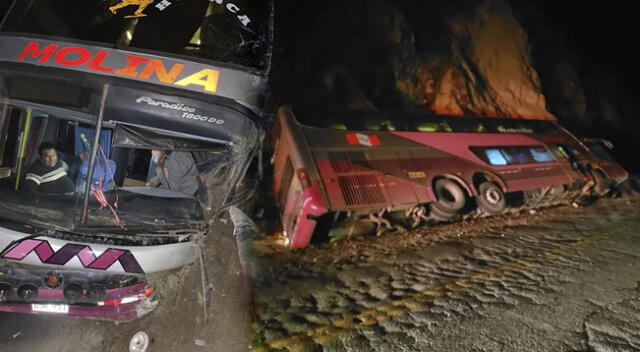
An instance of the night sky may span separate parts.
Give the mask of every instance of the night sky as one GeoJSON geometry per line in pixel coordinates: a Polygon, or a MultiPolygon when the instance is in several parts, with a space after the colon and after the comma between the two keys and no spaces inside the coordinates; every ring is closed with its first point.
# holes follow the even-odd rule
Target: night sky
{"type": "MultiPolygon", "coordinates": [[[[616,147],[613,151],[614,157],[632,172],[640,171],[637,161],[640,156],[640,147],[639,138],[640,120],[637,115],[640,110],[638,81],[640,81],[640,66],[636,55],[638,16],[634,6],[630,3],[616,0],[605,2],[588,2],[540,0],[535,1],[535,5],[545,18],[552,29],[561,36],[565,45],[578,61],[583,62],[577,66],[582,79],[587,80],[591,77],[596,77],[600,70],[613,79],[613,84],[605,86],[604,90],[613,90],[610,95],[619,109],[623,125],[615,131],[606,125],[592,126],[589,134],[607,138],[613,141],[616,147]]],[[[598,82],[598,78],[592,81],[598,82]]]]}
{"type": "Polygon", "coordinates": [[[640,68],[636,54],[637,38],[639,21],[637,12],[633,3],[615,0],[604,2],[537,0],[534,4],[548,21],[548,25],[561,35],[564,43],[570,51],[586,62],[585,74],[599,67],[605,69],[618,77],[619,83],[625,85],[633,101],[638,92],[637,83],[640,78],[640,68]]]}

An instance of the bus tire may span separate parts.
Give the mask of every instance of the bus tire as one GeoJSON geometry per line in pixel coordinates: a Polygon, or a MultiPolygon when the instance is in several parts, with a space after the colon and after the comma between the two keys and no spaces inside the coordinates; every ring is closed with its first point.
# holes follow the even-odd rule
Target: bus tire
{"type": "Polygon", "coordinates": [[[433,202],[435,203],[431,203],[430,212],[430,217],[435,220],[443,222],[448,221],[455,217],[457,214],[457,212],[453,213],[447,212],[437,207],[437,203],[433,202]]]}
{"type": "Polygon", "coordinates": [[[436,181],[434,188],[434,192],[436,196],[436,201],[432,204],[432,208],[437,207],[442,213],[453,214],[457,214],[466,204],[466,195],[463,189],[453,180],[443,178],[436,181]]]}
{"type": "Polygon", "coordinates": [[[501,214],[506,208],[506,201],[504,193],[498,185],[492,182],[484,182],[479,186],[478,190],[478,194],[476,197],[476,202],[479,208],[484,212],[491,215],[501,214]]]}

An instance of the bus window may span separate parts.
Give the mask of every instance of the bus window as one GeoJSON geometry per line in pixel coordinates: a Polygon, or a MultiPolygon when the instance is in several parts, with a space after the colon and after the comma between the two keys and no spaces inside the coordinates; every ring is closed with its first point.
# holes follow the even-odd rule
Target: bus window
{"type": "Polygon", "coordinates": [[[520,147],[505,147],[501,149],[503,154],[507,160],[508,164],[517,164],[528,163],[533,162],[531,156],[526,148],[520,147]]]}
{"type": "Polygon", "coordinates": [[[529,150],[533,158],[536,162],[550,162],[556,160],[553,156],[546,148],[542,147],[531,147],[529,150]]]}
{"type": "Polygon", "coordinates": [[[484,151],[487,159],[488,161],[491,165],[500,166],[507,165],[507,161],[504,156],[500,150],[501,149],[485,149],[484,151]]]}
{"type": "Polygon", "coordinates": [[[267,68],[270,48],[269,35],[270,6],[268,1],[252,0],[224,4],[220,1],[163,1],[153,5],[154,1],[119,1],[115,0],[103,1],[71,0],[16,0],[3,25],[3,31],[45,35],[98,42],[121,47],[132,47],[167,52],[261,69],[267,68]]]}
{"type": "Polygon", "coordinates": [[[383,121],[380,125],[380,130],[383,131],[396,131],[396,128],[393,122],[389,120],[385,120],[387,121],[383,121]]]}
{"type": "Polygon", "coordinates": [[[453,130],[447,121],[443,121],[438,124],[438,128],[437,131],[442,132],[453,132],[453,130]]]}
{"type": "Polygon", "coordinates": [[[369,121],[365,123],[365,130],[370,131],[379,131],[380,129],[380,124],[377,122],[379,121],[369,121]]]}
{"type": "Polygon", "coordinates": [[[73,154],[75,140],[68,137],[68,131],[77,127],[77,122],[66,120],[63,116],[39,110],[18,106],[8,106],[3,109],[2,113],[6,128],[3,133],[4,145],[4,152],[2,156],[2,177],[0,177],[0,197],[3,205],[0,218],[51,225],[70,229],[74,220],[74,211],[78,210],[78,199],[83,197],[85,189],[75,189],[74,176],[81,159],[73,154]]]}
{"type": "Polygon", "coordinates": [[[424,123],[419,123],[416,127],[417,131],[422,132],[434,132],[438,130],[438,125],[437,123],[429,122],[422,122],[424,123]]]}
{"type": "Polygon", "coordinates": [[[588,142],[586,143],[589,149],[599,158],[606,161],[614,161],[614,160],[608,152],[604,145],[601,141],[594,141],[592,142],[588,142]]]}
{"type": "Polygon", "coordinates": [[[571,157],[577,158],[581,158],[585,157],[583,152],[578,145],[574,144],[568,144],[566,145],[562,145],[563,150],[571,157]]]}
{"type": "Polygon", "coordinates": [[[345,131],[348,130],[347,126],[344,124],[338,123],[334,123],[329,126],[330,129],[335,130],[341,130],[345,131]]]}
{"type": "Polygon", "coordinates": [[[567,159],[569,159],[569,155],[561,145],[553,145],[549,147],[551,151],[556,158],[567,159]]]}

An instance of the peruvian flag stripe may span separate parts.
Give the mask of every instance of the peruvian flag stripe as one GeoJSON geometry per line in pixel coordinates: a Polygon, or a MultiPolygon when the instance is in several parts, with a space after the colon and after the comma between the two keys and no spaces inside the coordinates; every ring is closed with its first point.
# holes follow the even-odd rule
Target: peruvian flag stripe
{"type": "Polygon", "coordinates": [[[345,136],[348,144],[353,145],[360,145],[372,147],[380,146],[380,141],[378,135],[370,135],[359,133],[347,133],[345,136]]]}
{"type": "Polygon", "coordinates": [[[359,144],[359,141],[357,135],[356,137],[356,133],[347,133],[346,135],[346,139],[349,145],[352,145],[359,144]]]}

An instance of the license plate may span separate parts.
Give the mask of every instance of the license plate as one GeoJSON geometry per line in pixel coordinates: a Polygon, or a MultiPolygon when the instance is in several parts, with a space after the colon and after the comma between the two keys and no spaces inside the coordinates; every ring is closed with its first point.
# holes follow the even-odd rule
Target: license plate
{"type": "Polygon", "coordinates": [[[64,304],[32,304],[32,311],[39,312],[55,313],[64,314],[68,313],[69,310],[69,306],[64,304]]]}

